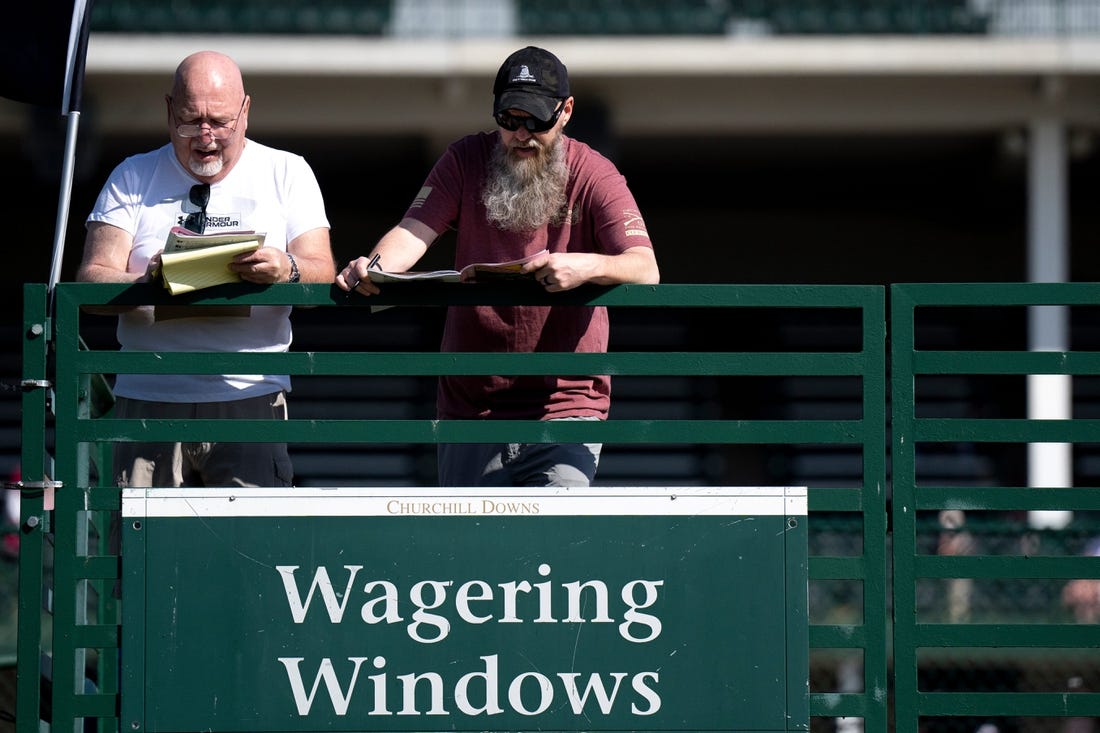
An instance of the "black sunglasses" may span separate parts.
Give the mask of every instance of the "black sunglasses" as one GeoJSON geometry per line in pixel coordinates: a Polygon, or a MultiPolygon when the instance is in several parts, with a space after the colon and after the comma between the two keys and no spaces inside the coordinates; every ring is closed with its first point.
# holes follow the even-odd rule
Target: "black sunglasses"
{"type": "Polygon", "coordinates": [[[498,126],[509,131],[516,131],[521,127],[525,127],[530,133],[539,133],[548,131],[556,124],[564,108],[564,101],[563,99],[548,121],[543,121],[533,116],[520,117],[505,111],[495,112],[494,118],[498,126]]]}
{"type": "Polygon", "coordinates": [[[200,210],[187,215],[183,222],[183,227],[193,232],[200,234],[204,233],[207,220],[207,214],[206,212],[210,197],[210,184],[204,183],[192,185],[189,194],[189,199],[191,204],[200,207],[200,210]]]}

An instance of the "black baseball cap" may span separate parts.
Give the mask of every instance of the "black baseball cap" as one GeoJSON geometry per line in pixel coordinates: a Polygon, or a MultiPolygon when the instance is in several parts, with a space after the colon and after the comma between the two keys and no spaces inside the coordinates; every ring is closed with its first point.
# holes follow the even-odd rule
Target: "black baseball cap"
{"type": "Polygon", "coordinates": [[[494,114],[510,109],[519,109],[543,121],[548,121],[558,106],[559,101],[570,96],[567,67],[553,54],[539,47],[529,46],[512,53],[504,62],[497,74],[493,89],[494,97],[494,114]]]}

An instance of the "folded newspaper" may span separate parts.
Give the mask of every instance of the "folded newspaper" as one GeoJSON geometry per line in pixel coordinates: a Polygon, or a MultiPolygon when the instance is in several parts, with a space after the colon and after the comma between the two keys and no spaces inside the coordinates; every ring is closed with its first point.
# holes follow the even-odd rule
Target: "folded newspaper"
{"type": "Polygon", "coordinates": [[[367,270],[371,281],[375,283],[406,281],[473,282],[480,282],[528,278],[534,278],[533,273],[525,273],[521,271],[525,264],[549,252],[544,249],[540,251],[522,258],[502,262],[484,263],[474,263],[466,266],[460,270],[447,270],[392,272],[374,269],[367,270]]]}

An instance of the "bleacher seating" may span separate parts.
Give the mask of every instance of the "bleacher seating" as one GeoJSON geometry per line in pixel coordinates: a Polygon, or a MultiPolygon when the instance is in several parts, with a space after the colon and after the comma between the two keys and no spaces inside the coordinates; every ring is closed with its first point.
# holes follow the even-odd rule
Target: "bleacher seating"
{"type": "Polygon", "coordinates": [[[94,31],[142,33],[222,33],[364,35],[383,35],[390,21],[392,0],[314,0],[306,4],[295,0],[238,0],[229,3],[218,0],[100,0],[93,6],[91,26],[94,31]]]}
{"type": "MultiPolygon", "coordinates": [[[[323,376],[311,377],[295,376],[291,407],[295,418],[342,419],[365,418],[396,419],[425,419],[434,416],[436,379],[431,376],[346,377],[323,376]]],[[[291,450],[298,484],[316,486],[354,485],[431,486],[436,480],[434,445],[382,444],[366,447],[293,444],[291,450]]],[[[308,310],[295,313],[295,350],[328,350],[353,344],[368,351],[376,347],[388,350],[429,351],[439,347],[439,312],[426,309],[392,309],[367,319],[308,310]]],[[[597,481],[603,485],[711,485],[719,483],[723,465],[720,449],[712,445],[605,445],[597,481]]],[[[648,377],[621,375],[613,378],[611,419],[638,420],[706,419],[715,417],[720,407],[712,379],[681,376],[648,377]]],[[[656,323],[640,313],[617,315],[613,331],[619,347],[625,350],[688,350],[702,348],[691,341],[690,324],[656,323]]]]}
{"type": "Polygon", "coordinates": [[[520,31],[526,34],[543,35],[723,35],[730,12],[727,3],[713,0],[683,0],[673,3],[662,0],[621,0],[614,2],[603,0],[560,0],[554,4],[533,0],[517,0],[520,31]]]}
{"type": "MultiPolygon", "coordinates": [[[[1083,351],[1100,351],[1100,326],[1097,322],[1097,307],[1078,307],[1070,310],[1072,349],[1083,351]]],[[[1100,419],[1100,378],[1079,376],[1074,378],[1072,386],[1073,417],[1079,419],[1100,419]]],[[[1074,485],[1095,487],[1100,485],[1100,441],[1088,444],[1079,444],[1074,447],[1074,485]]]]}
{"type": "MultiPolygon", "coordinates": [[[[505,15],[515,15],[517,35],[635,36],[719,36],[729,34],[767,35],[938,34],[978,34],[988,32],[989,18],[966,0],[678,0],[559,0],[553,4],[538,0],[508,0],[442,3],[417,5],[416,12],[441,14],[448,7],[456,11],[450,35],[496,34],[500,30],[493,22],[480,29],[463,20],[482,6],[509,6],[505,15]]],[[[147,33],[221,33],[365,35],[395,35],[394,21],[400,0],[315,0],[307,4],[293,0],[239,0],[229,3],[218,0],[99,0],[93,7],[92,28],[97,31],[147,33]]]]}
{"type": "Polygon", "coordinates": [[[908,0],[771,0],[730,0],[731,17],[735,19],[753,19],[764,24],[771,33],[779,35],[817,35],[956,34],[985,33],[988,20],[965,0],[927,0],[923,2],[912,2],[908,0]]]}

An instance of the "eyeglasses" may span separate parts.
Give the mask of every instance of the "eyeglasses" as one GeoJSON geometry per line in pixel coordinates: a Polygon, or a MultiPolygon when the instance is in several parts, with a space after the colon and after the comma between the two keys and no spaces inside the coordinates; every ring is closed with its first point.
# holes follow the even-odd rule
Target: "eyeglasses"
{"type": "MultiPolygon", "coordinates": [[[[247,100],[247,95],[236,117],[226,122],[209,121],[204,123],[190,123],[182,124],[178,123],[174,109],[172,109],[173,120],[177,122],[176,127],[176,132],[180,137],[187,138],[199,137],[205,134],[209,134],[216,140],[225,140],[231,137],[236,131],[236,124],[243,112],[244,105],[247,100]],[[205,123],[206,129],[202,128],[205,123]]],[[[168,101],[171,106],[172,100],[169,96],[168,101]]]]}
{"type": "Polygon", "coordinates": [[[517,131],[522,126],[532,133],[539,133],[548,131],[555,126],[564,108],[564,99],[548,121],[543,121],[533,116],[517,116],[505,111],[495,112],[494,118],[498,126],[509,131],[517,131]]]}
{"type": "Polygon", "coordinates": [[[210,197],[210,185],[206,183],[200,183],[192,186],[189,192],[189,199],[192,205],[200,207],[199,211],[188,214],[183,221],[183,227],[193,232],[200,234],[204,232],[207,221],[207,207],[210,197]]]}

